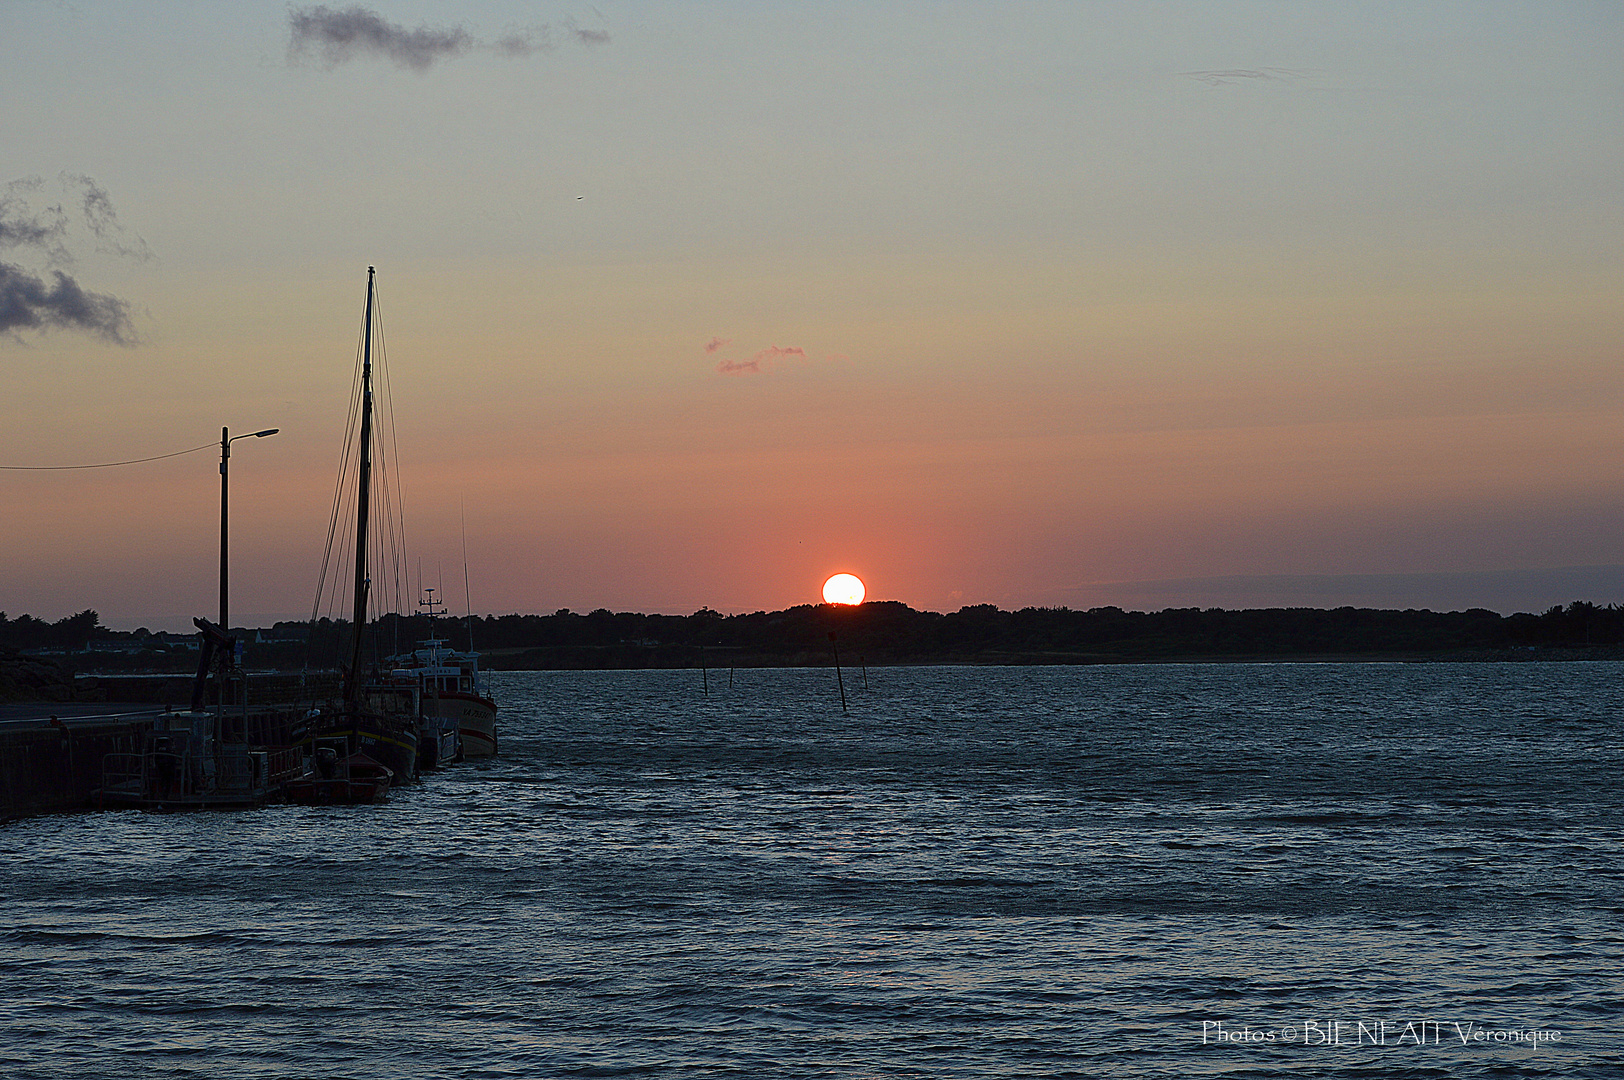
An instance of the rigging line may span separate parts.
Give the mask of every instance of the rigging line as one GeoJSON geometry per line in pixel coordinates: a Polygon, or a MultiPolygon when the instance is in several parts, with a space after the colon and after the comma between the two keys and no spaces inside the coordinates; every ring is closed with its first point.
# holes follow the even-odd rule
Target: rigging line
{"type": "Polygon", "coordinates": [[[352,500],[347,493],[346,481],[350,475],[351,454],[359,421],[358,415],[362,397],[362,371],[365,347],[365,316],[357,339],[350,400],[335,486],[333,506],[312,612],[312,621],[318,617],[324,594],[330,597],[330,613],[336,617],[336,608],[341,598],[343,574],[348,565],[344,546],[339,543],[339,565],[332,568],[332,558],[338,526],[354,520],[348,505],[352,500]],[[334,570],[329,594],[329,568],[334,570]]]}
{"type": "Polygon", "coordinates": [[[375,415],[376,452],[373,475],[372,519],[377,527],[369,537],[369,573],[373,573],[379,613],[398,610],[400,593],[398,557],[399,553],[393,510],[393,492],[395,480],[392,460],[385,443],[387,429],[382,405],[375,415]]]}
{"type": "MultiPolygon", "coordinates": [[[[355,498],[346,485],[352,474],[352,460],[358,472],[360,456],[356,447],[364,385],[363,369],[366,351],[366,308],[363,304],[362,315],[357,331],[351,389],[340,453],[329,524],[311,611],[312,626],[321,618],[325,599],[327,618],[337,624],[341,619],[340,607],[346,597],[346,583],[349,579],[350,550],[348,545],[337,541],[342,527],[342,533],[350,533],[355,520],[355,498]]],[[[315,654],[313,643],[309,655],[315,654]]]]}
{"type": "Polygon", "coordinates": [[[216,441],[186,450],[173,453],[125,461],[84,465],[48,466],[0,466],[0,469],[11,471],[53,471],[104,468],[131,465],[181,456],[219,445],[216,441]]]}
{"type": "Polygon", "coordinates": [[[395,475],[394,462],[387,445],[387,423],[383,414],[388,405],[383,401],[376,414],[375,433],[378,437],[374,464],[373,517],[377,527],[371,538],[369,559],[376,570],[380,612],[399,609],[400,588],[398,559],[400,551],[395,518],[394,495],[397,479],[395,475]]]}
{"type": "Polygon", "coordinates": [[[469,584],[469,574],[466,535],[466,520],[465,501],[459,496],[459,508],[461,512],[461,524],[463,556],[465,583],[465,604],[467,611],[467,623],[469,639],[469,651],[474,652],[473,629],[473,618],[471,604],[471,592],[469,584]]]}
{"type": "Polygon", "coordinates": [[[404,514],[405,492],[399,472],[398,430],[393,403],[392,374],[387,354],[386,336],[383,331],[383,300],[380,287],[375,293],[375,311],[378,322],[378,378],[382,402],[381,415],[387,418],[379,433],[380,458],[384,442],[388,442],[388,453],[393,469],[382,492],[389,529],[389,550],[393,563],[392,569],[396,594],[396,609],[404,613],[409,608],[409,580],[404,591],[401,582],[403,572],[409,578],[409,553],[404,514]]]}

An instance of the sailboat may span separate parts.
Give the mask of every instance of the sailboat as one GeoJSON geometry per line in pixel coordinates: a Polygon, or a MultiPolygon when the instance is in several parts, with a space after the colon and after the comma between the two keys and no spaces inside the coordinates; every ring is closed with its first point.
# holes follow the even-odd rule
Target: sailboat
{"type": "MultiPolygon", "coordinates": [[[[383,681],[377,674],[369,678],[364,664],[371,585],[368,567],[370,513],[373,493],[373,365],[375,289],[375,267],[369,266],[362,340],[359,394],[359,434],[356,449],[357,474],[351,632],[347,663],[341,663],[342,698],[325,709],[313,709],[309,718],[307,742],[310,746],[331,745],[340,739],[350,755],[360,754],[388,768],[398,785],[416,776],[421,691],[410,683],[383,681]]],[[[339,511],[335,505],[334,522],[338,521],[339,511]]],[[[334,531],[329,529],[329,546],[334,531]]]]}

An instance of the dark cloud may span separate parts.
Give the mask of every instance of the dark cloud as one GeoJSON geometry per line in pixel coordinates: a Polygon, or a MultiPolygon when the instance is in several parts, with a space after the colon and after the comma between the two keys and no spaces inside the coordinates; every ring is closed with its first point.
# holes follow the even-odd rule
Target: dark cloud
{"type": "Polygon", "coordinates": [[[714,353],[720,349],[731,343],[731,339],[722,339],[718,337],[714,337],[703,347],[707,353],[714,353]]]}
{"type": "Polygon", "coordinates": [[[438,29],[423,27],[413,30],[389,23],[375,13],[357,5],[340,10],[319,5],[290,10],[291,41],[290,54],[298,56],[314,49],[329,66],[342,63],[359,54],[369,53],[384,56],[405,67],[420,71],[428,69],[436,60],[461,55],[474,46],[473,38],[462,28],[438,29]]]}
{"type": "Polygon", "coordinates": [[[117,297],[85,291],[72,277],[60,270],[50,272],[54,283],[50,283],[18,266],[0,262],[0,333],[14,334],[18,331],[57,328],[88,331],[115,343],[129,345],[134,343],[135,338],[128,305],[117,297]]]}
{"type": "Polygon", "coordinates": [[[6,214],[7,206],[0,200],[0,247],[28,246],[35,247],[44,246],[60,238],[65,228],[65,221],[46,222],[36,218],[11,218],[6,214]]]}
{"type": "MultiPolygon", "coordinates": [[[[68,246],[69,229],[75,220],[61,202],[40,207],[35,203],[43,197],[45,182],[37,176],[9,182],[0,188],[0,248],[28,248],[43,252],[53,264],[68,264],[74,260],[68,246]]],[[[94,236],[97,250],[143,261],[154,258],[144,240],[127,232],[119,222],[110,196],[93,178],[79,174],[63,173],[58,178],[61,189],[70,196],[77,195],[78,222],[94,236]]]]}
{"type": "MultiPolygon", "coordinates": [[[[379,55],[412,70],[425,71],[438,61],[457,57],[476,49],[487,49],[508,57],[523,58],[554,49],[554,34],[547,25],[510,31],[493,42],[482,42],[461,26],[411,29],[388,22],[376,13],[358,5],[340,9],[319,5],[290,9],[290,59],[316,52],[327,66],[336,66],[364,54],[379,55]]],[[[606,31],[581,29],[566,20],[566,36],[584,45],[608,44],[610,36],[606,31]]]]}
{"type": "Polygon", "coordinates": [[[64,245],[69,219],[60,205],[35,209],[31,198],[43,187],[43,181],[36,177],[9,182],[0,189],[0,249],[23,247],[45,250],[55,262],[64,262],[69,259],[64,245]]]}
{"type": "Polygon", "coordinates": [[[0,261],[0,334],[15,338],[20,331],[56,329],[83,330],[124,346],[137,343],[128,303],[116,297],[87,290],[65,269],[75,263],[74,248],[86,243],[82,231],[89,230],[90,242],[97,251],[148,262],[153,258],[144,241],[123,229],[109,194],[89,176],[64,173],[57,178],[67,202],[47,202],[46,182],[35,176],[0,185],[0,250],[10,249],[33,256],[33,262],[44,270],[0,261]]]}

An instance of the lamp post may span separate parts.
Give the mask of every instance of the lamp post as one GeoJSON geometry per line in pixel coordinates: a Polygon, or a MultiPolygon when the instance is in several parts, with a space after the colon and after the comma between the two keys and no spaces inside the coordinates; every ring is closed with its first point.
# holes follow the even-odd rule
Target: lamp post
{"type": "Polygon", "coordinates": [[[280,429],[268,429],[234,437],[230,436],[227,428],[223,427],[221,445],[222,454],[220,466],[221,486],[220,543],[219,608],[219,625],[222,633],[229,633],[228,610],[228,463],[230,455],[230,443],[236,439],[252,437],[257,438],[277,434],[280,429]]]}

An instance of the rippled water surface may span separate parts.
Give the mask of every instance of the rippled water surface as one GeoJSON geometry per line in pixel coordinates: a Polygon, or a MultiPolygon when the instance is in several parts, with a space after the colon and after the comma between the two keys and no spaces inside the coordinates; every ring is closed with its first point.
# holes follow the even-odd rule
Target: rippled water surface
{"type": "Polygon", "coordinates": [[[878,668],[846,671],[847,714],[830,670],[727,670],[700,671],[511,673],[500,677],[502,757],[448,768],[375,808],[294,808],[178,816],[105,811],[0,825],[0,1077],[1122,1077],[1624,1076],[1624,798],[1620,795],[1623,665],[1597,664],[878,668]]]}

